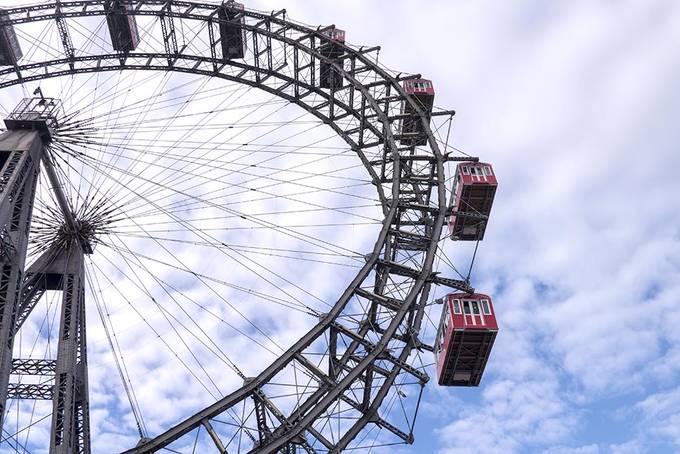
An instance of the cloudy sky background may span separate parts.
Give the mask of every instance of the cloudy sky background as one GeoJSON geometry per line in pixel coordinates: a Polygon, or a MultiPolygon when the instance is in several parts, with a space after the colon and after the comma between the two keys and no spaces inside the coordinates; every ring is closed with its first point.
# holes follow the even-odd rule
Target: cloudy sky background
{"type": "MultiPolygon", "coordinates": [[[[676,118],[680,108],[678,43],[680,36],[680,5],[672,1],[506,1],[352,2],[308,11],[288,1],[289,12],[302,19],[346,25],[351,41],[383,44],[382,61],[391,67],[424,74],[436,82],[438,105],[456,108],[454,145],[493,163],[501,183],[488,231],[477,262],[474,285],[494,295],[501,329],[481,388],[468,390],[429,388],[413,452],[465,453],[470,452],[636,453],[680,451],[680,389],[678,385],[678,342],[679,198],[676,118]]],[[[448,245],[447,253],[457,258],[458,245],[448,245]]]]}
{"type": "MultiPolygon", "coordinates": [[[[412,452],[498,452],[603,453],[676,452],[680,449],[679,337],[680,195],[677,118],[680,113],[680,59],[676,50],[680,39],[680,4],[671,0],[633,1],[380,1],[316,2],[312,10],[306,2],[252,2],[256,8],[287,8],[291,16],[309,23],[333,23],[346,28],[351,42],[382,45],[381,61],[390,68],[421,73],[436,82],[437,105],[456,109],[454,145],[493,163],[501,182],[487,234],[477,261],[474,284],[493,295],[502,328],[480,389],[428,389],[412,452]]],[[[448,244],[446,253],[457,258],[458,245],[448,244]]]]}
{"type": "MultiPolygon", "coordinates": [[[[264,11],[286,8],[291,18],[310,24],[334,24],[346,30],[351,44],[381,45],[380,62],[392,69],[421,74],[435,82],[437,106],[456,109],[453,142],[459,149],[493,163],[501,184],[487,233],[476,260],[473,286],[494,296],[501,330],[480,389],[437,388],[433,381],[428,385],[416,431],[416,444],[402,452],[484,453],[668,453],[680,451],[680,346],[678,297],[680,260],[680,183],[675,175],[680,159],[676,155],[680,101],[679,81],[680,4],[673,1],[436,1],[262,1],[250,0],[247,6],[264,11]]],[[[446,243],[446,254],[465,265],[470,251],[465,245],[446,243]]]]}

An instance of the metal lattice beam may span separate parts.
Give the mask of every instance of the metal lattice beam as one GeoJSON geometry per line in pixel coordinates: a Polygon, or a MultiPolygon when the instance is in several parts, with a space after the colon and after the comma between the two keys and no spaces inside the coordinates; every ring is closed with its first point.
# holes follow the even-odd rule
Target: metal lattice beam
{"type": "Polygon", "coordinates": [[[56,369],[56,360],[23,359],[14,359],[12,362],[11,374],[19,375],[50,376],[54,376],[56,369]]]}
{"type": "Polygon", "coordinates": [[[73,60],[75,57],[75,50],[70,34],[68,27],[64,18],[61,13],[61,5],[59,0],[56,0],[56,16],[55,18],[58,30],[60,35],[61,41],[65,54],[70,61],[69,65],[71,69],[74,69],[74,65],[73,60]]]}
{"type": "Polygon", "coordinates": [[[10,383],[8,387],[7,394],[8,399],[44,400],[52,400],[54,392],[53,389],[53,385],[49,384],[28,384],[10,383]]]}

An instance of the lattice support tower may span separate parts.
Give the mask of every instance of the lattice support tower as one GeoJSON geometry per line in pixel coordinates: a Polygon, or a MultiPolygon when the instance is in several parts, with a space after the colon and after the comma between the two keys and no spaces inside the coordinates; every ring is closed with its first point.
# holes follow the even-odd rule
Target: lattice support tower
{"type": "Polygon", "coordinates": [[[0,285],[0,417],[5,414],[8,398],[53,400],[52,421],[49,452],[53,454],[90,453],[90,446],[84,284],[84,255],[92,251],[91,245],[86,243],[78,233],[77,224],[59,182],[48,151],[61,109],[60,101],[43,96],[39,89],[40,98],[24,99],[5,121],[8,131],[0,136],[0,223],[3,227],[0,285]],[[62,291],[61,317],[56,360],[13,358],[14,337],[42,295],[47,291],[62,291]],[[41,161],[48,176],[52,190],[64,216],[64,226],[54,243],[24,272],[32,210],[41,161]],[[40,377],[39,384],[27,383],[10,383],[10,375],[40,377]]]}
{"type": "MultiPolygon", "coordinates": [[[[12,370],[14,337],[19,305],[19,292],[25,264],[29,228],[41,157],[44,151],[45,144],[39,130],[19,128],[14,129],[8,124],[8,130],[0,136],[0,160],[2,167],[0,171],[0,227],[3,232],[3,253],[0,262],[0,428],[5,414],[8,394],[9,377],[12,370]]],[[[32,390],[16,390],[22,392],[32,392],[32,390]]]]}

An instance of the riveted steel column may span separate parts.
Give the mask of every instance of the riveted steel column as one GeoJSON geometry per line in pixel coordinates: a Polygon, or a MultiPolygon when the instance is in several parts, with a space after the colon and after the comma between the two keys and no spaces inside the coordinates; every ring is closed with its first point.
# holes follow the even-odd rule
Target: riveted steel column
{"type": "Polygon", "coordinates": [[[2,244],[0,262],[0,429],[6,412],[7,390],[12,364],[12,355],[15,326],[19,303],[19,290],[25,263],[29,227],[41,157],[44,146],[39,132],[30,130],[11,130],[0,135],[0,240],[2,244]]]}
{"type": "Polygon", "coordinates": [[[89,410],[85,323],[84,272],[84,253],[79,244],[74,240],[68,249],[62,249],[44,272],[51,274],[62,274],[61,287],[63,293],[54,390],[50,452],[52,454],[90,453],[89,410]]]}

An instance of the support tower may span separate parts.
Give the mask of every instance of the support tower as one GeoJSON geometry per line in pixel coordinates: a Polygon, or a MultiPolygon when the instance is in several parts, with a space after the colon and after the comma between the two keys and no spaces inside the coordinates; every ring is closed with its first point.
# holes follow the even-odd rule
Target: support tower
{"type": "Polygon", "coordinates": [[[39,98],[24,99],[5,121],[7,131],[0,136],[0,395],[0,426],[5,420],[9,399],[31,399],[52,400],[53,404],[50,444],[50,454],[90,453],[90,448],[84,286],[84,254],[93,252],[90,241],[80,228],[67,201],[55,171],[49,148],[61,111],[61,104],[58,100],[43,97],[38,89],[39,98]],[[57,357],[40,359],[13,358],[14,337],[46,291],[62,291],[57,357]],[[64,218],[64,224],[57,234],[54,243],[25,271],[25,265],[31,217],[41,161],[64,218]],[[31,381],[27,376],[38,377],[31,381]]]}

